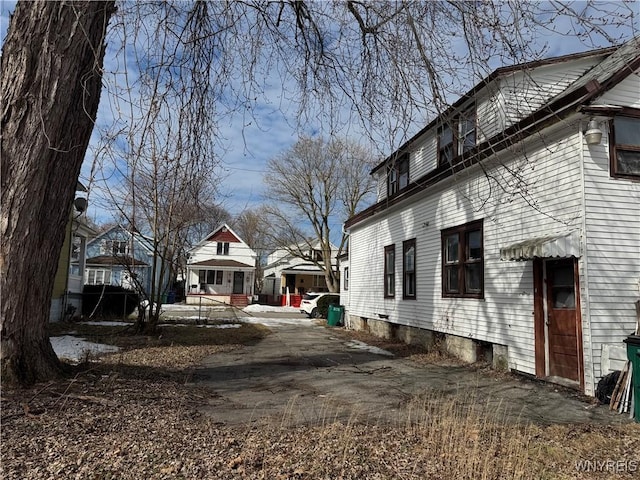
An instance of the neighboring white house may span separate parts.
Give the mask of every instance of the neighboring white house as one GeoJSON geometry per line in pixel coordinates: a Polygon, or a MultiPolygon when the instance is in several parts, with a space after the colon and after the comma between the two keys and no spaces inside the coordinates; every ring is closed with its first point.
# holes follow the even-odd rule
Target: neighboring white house
{"type": "MultiPolygon", "coordinates": [[[[267,257],[267,264],[263,270],[264,279],[261,294],[275,297],[287,294],[287,286],[291,295],[301,295],[309,291],[322,292],[328,291],[323,270],[313,262],[295,256],[285,249],[277,249],[267,257]]],[[[314,258],[323,265],[322,252],[318,243],[314,248],[310,248],[307,253],[310,258],[314,258]]],[[[335,269],[337,263],[336,256],[339,248],[330,243],[332,264],[335,269]]]]}
{"type": "Polygon", "coordinates": [[[223,224],[208,235],[188,252],[188,260],[186,272],[187,303],[196,303],[206,301],[207,306],[219,302],[239,306],[246,306],[253,295],[255,268],[257,255],[227,224],[223,224]]]}
{"type": "Polygon", "coordinates": [[[577,388],[592,396],[599,378],[618,366],[612,357],[624,358],[623,341],[636,327],[635,303],[640,297],[640,42],[638,37],[622,46],[555,58],[496,70],[372,171],[379,183],[377,203],[355,215],[344,224],[350,235],[347,289],[343,283],[342,302],[347,305],[347,325],[398,338],[440,343],[469,362],[484,356],[500,366],[577,388]]]}

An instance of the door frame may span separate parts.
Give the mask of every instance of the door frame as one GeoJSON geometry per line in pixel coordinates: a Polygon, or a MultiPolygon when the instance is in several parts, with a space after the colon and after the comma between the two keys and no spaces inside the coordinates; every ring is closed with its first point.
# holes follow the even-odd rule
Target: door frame
{"type": "MultiPolygon", "coordinates": [[[[547,323],[548,316],[547,305],[547,263],[559,260],[553,259],[534,258],[533,263],[534,305],[534,338],[535,360],[535,374],[537,378],[549,379],[547,323]]],[[[584,362],[580,290],[578,258],[573,258],[576,319],[576,335],[577,347],[578,379],[580,391],[584,391],[584,362]]]]}
{"type": "Polygon", "coordinates": [[[232,294],[236,295],[237,294],[243,294],[244,292],[244,288],[245,272],[241,271],[234,271],[233,273],[232,294]],[[240,292],[236,291],[236,285],[237,287],[236,278],[240,278],[239,288],[240,292]]]}

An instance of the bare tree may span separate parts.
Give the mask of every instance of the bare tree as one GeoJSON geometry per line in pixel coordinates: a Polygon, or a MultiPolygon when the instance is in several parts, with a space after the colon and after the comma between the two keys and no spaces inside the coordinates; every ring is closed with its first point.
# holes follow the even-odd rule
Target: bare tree
{"type": "MultiPolygon", "coordinates": [[[[152,70],[140,77],[153,92],[174,85],[184,96],[189,117],[198,111],[205,122],[185,125],[189,133],[176,129],[155,132],[173,139],[190,138],[179,151],[213,160],[212,139],[222,140],[214,124],[228,112],[244,112],[248,123],[255,119],[251,109],[270,87],[269,76],[280,72],[284,99],[298,103],[298,124],[305,126],[311,119],[332,134],[355,121],[379,143],[381,152],[391,152],[417,128],[497,66],[541,58],[548,50],[537,36],[568,34],[582,39],[588,46],[613,44],[634,33],[634,2],[545,2],[411,2],[399,0],[392,2],[319,2],[253,1],[174,3],[122,3],[120,8],[139,19],[136,43],[131,36],[110,37],[124,66],[137,57],[152,70]],[[164,75],[154,75],[155,65],[166,67],[164,75]],[[216,99],[215,106],[201,98],[216,99]],[[165,29],[166,36],[154,34],[165,29]]],[[[59,368],[45,332],[55,267],[78,173],[96,115],[103,61],[105,29],[113,10],[113,2],[19,2],[11,20],[2,55],[2,372],[24,382],[48,377],[59,368]],[[38,272],[38,289],[21,287],[38,272]]],[[[145,123],[161,121],[172,105],[160,103],[143,118],[131,104],[120,111],[124,131],[134,127],[125,122],[142,117],[145,123]]],[[[134,142],[140,158],[177,161],[177,155],[146,150],[151,143],[141,137],[134,142]]],[[[122,176],[135,179],[136,168],[126,168],[122,176]]],[[[136,158],[135,150],[126,153],[136,158]]]]}
{"type": "Polygon", "coordinates": [[[324,274],[328,289],[332,292],[339,292],[339,275],[338,266],[332,264],[332,256],[342,254],[346,246],[347,235],[342,232],[342,223],[356,212],[373,190],[374,183],[369,173],[374,163],[374,157],[360,145],[344,140],[333,139],[327,142],[320,138],[302,138],[289,150],[269,161],[265,178],[265,196],[270,205],[265,209],[268,226],[266,233],[278,247],[288,251],[291,255],[316,264],[324,274]],[[333,250],[331,240],[333,236],[340,238],[337,252],[333,250]],[[320,251],[322,256],[314,255],[315,251],[320,251]],[[333,233],[337,228],[338,234],[333,233]]]}
{"type": "Polygon", "coordinates": [[[234,219],[231,224],[234,229],[242,238],[249,247],[256,252],[256,271],[254,283],[254,292],[261,292],[263,281],[263,273],[267,255],[274,247],[268,234],[268,227],[267,223],[268,211],[263,207],[259,207],[254,210],[245,210],[234,219]]]}
{"type": "Polygon", "coordinates": [[[95,170],[100,177],[100,187],[110,206],[135,233],[145,234],[153,252],[150,290],[146,291],[138,285],[137,291],[147,300],[139,311],[137,331],[154,331],[158,323],[163,299],[174,282],[183,263],[185,252],[194,230],[210,221],[212,207],[216,215],[223,213],[214,203],[217,193],[216,121],[215,111],[220,92],[210,77],[210,66],[214,60],[215,50],[210,37],[200,37],[199,31],[207,29],[206,4],[197,4],[186,10],[178,9],[171,3],[157,9],[153,4],[128,4],[115,15],[116,22],[112,34],[123,40],[121,54],[127,57],[127,49],[134,48],[124,70],[115,73],[108,90],[115,115],[113,124],[101,131],[101,139],[97,146],[95,170]]]}

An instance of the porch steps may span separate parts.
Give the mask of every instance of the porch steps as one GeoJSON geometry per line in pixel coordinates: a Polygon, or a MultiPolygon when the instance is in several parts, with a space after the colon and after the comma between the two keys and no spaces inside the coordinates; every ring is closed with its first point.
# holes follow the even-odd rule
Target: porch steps
{"type": "Polygon", "coordinates": [[[248,306],[248,299],[247,295],[240,294],[236,295],[237,294],[233,294],[230,298],[230,303],[232,306],[239,307],[244,307],[248,306]]]}

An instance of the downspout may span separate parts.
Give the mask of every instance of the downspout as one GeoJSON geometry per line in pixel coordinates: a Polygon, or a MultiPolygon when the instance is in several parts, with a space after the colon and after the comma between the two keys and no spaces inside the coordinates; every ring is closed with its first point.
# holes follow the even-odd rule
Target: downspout
{"type": "MultiPolygon", "coordinates": [[[[589,149],[584,141],[582,133],[583,129],[583,122],[581,119],[578,133],[580,141],[580,184],[582,228],[581,249],[583,264],[582,275],[584,281],[580,282],[581,288],[584,292],[584,298],[582,298],[580,303],[582,307],[581,317],[583,324],[583,336],[582,340],[583,348],[583,358],[588,356],[590,365],[589,374],[589,383],[585,377],[584,381],[585,394],[590,395],[594,394],[595,371],[594,358],[590,313],[588,263],[586,208],[586,202],[585,169],[584,165],[585,159],[585,149],[589,149]],[[585,353],[585,332],[588,332],[588,354],[585,353]]],[[[583,368],[584,375],[587,377],[587,370],[583,368]]]]}

